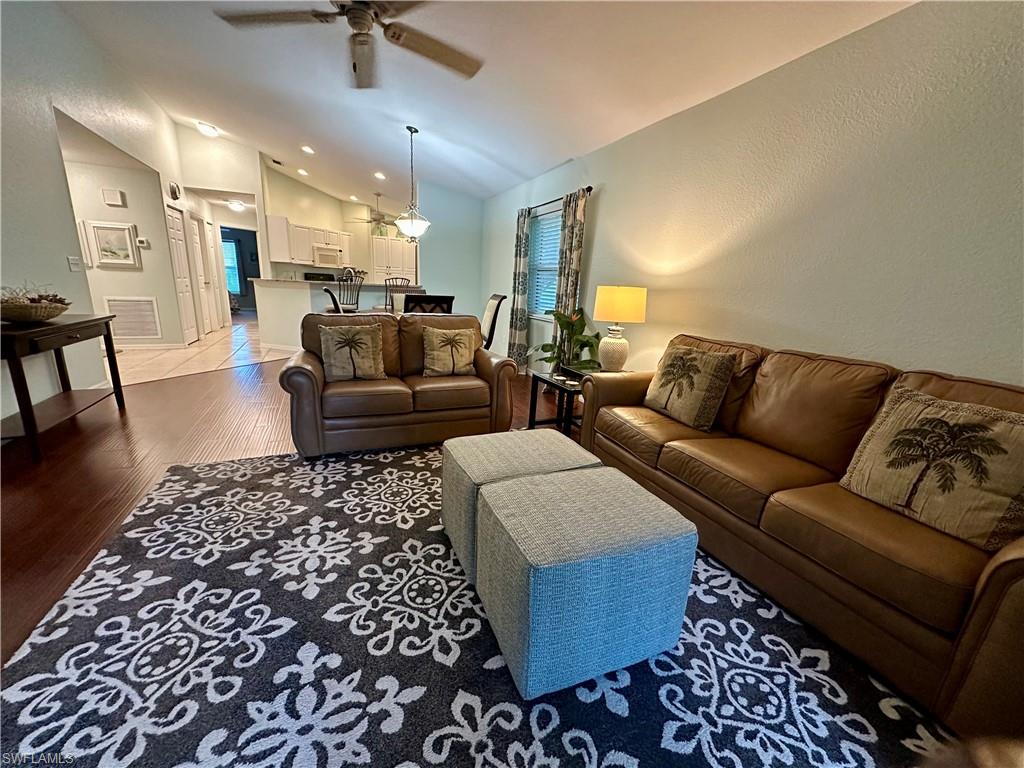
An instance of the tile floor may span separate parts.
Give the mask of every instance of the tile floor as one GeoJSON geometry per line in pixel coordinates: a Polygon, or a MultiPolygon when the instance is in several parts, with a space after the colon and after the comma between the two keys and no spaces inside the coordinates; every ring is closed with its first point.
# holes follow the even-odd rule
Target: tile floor
{"type": "Polygon", "coordinates": [[[185,348],[175,349],[153,349],[122,347],[118,349],[118,365],[122,380],[125,385],[287,358],[292,354],[290,350],[268,347],[261,344],[255,312],[243,312],[232,316],[232,325],[215,331],[185,348]]]}

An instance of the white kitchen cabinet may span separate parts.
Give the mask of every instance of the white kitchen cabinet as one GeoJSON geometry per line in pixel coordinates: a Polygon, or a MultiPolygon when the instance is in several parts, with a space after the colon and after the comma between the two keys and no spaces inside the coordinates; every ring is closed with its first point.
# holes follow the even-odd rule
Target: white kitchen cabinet
{"type": "Polygon", "coordinates": [[[402,238],[392,238],[373,236],[371,240],[372,264],[371,277],[372,283],[382,283],[387,277],[405,277],[409,279],[411,284],[417,284],[418,262],[418,246],[402,238]]]}
{"type": "Polygon", "coordinates": [[[320,228],[310,228],[310,232],[311,242],[314,247],[319,246],[328,246],[327,235],[327,230],[320,228]]]}
{"type": "Polygon", "coordinates": [[[338,247],[342,253],[342,264],[345,266],[353,266],[352,249],[352,234],[343,232],[341,233],[336,233],[338,236],[338,247]]]}
{"type": "Polygon", "coordinates": [[[341,241],[342,233],[336,231],[326,230],[326,243],[328,247],[337,248],[341,248],[341,241]]]}
{"type": "Polygon", "coordinates": [[[289,242],[289,223],[287,217],[267,215],[266,219],[267,223],[269,258],[271,262],[292,263],[292,259],[289,242]]]}
{"type": "Polygon", "coordinates": [[[292,263],[307,264],[314,264],[314,258],[311,228],[292,224],[289,229],[289,240],[291,259],[292,263]]]}

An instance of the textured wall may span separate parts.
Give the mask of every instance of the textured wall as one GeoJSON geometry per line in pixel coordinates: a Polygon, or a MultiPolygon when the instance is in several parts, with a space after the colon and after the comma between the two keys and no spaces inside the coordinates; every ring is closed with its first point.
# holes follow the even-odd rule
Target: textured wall
{"type": "MultiPolygon", "coordinates": [[[[74,216],[59,145],[53,107],[58,108],[126,152],[160,172],[164,181],[181,179],[173,124],[160,107],[109,61],[105,54],[53,3],[1,3],[0,8],[2,89],[3,93],[2,168],[3,229],[1,241],[4,285],[27,281],[46,282],[73,301],[73,312],[90,313],[92,306],[84,273],[70,273],[66,257],[79,252],[74,216]]],[[[91,387],[106,380],[99,345],[89,342],[70,347],[66,354],[74,386],[91,387]]],[[[34,401],[60,391],[50,356],[36,356],[25,363],[34,401]]],[[[4,363],[2,390],[2,415],[17,411],[4,363]]]]}
{"type": "Polygon", "coordinates": [[[1015,382],[1024,382],[1024,246],[1022,224],[1022,90],[1022,5],[1018,3],[923,3],[896,14],[731,91],[540,176],[485,202],[483,294],[510,290],[516,209],[591,183],[596,189],[589,215],[583,301],[589,311],[598,283],[635,284],[649,287],[648,323],[625,331],[633,344],[632,368],[653,367],[665,342],[678,331],[882,360],[901,367],[926,367],[1015,382]]]}

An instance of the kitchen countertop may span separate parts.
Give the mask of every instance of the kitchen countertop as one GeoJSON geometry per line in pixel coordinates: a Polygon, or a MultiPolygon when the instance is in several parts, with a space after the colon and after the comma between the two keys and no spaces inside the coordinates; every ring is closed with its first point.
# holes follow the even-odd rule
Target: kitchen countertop
{"type": "MultiPolygon", "coordinates": [[[[325,281],[293,280],[289,279],[273,278],[247,278],[251,283],[286,283],[291,284],[314,285],[329,287],[336,284],[337,280],[325,281]]],[[[383,289],[387,286],[380,284],[364,282],[361,286],[365,289],[370,288],[383,289]]],[[[411,284],[406,286],[401,287],[407,290],[422,290],[424,286],[417,284],[411,284]]]]}

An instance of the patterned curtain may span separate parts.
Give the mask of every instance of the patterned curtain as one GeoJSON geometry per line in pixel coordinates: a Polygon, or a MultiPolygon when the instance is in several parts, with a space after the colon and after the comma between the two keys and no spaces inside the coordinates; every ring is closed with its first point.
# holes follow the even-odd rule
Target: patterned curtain
{"type": "Polygon", "coordinates": [[[528,309],[530,217],[530,208],[519,209],[518,215],[515,245],[511,311],[510,316],[508,355],[518,364],[521,372],[525,373],[528,360],[528,309]]]}
{"type": "MultiPolygon", "coordinates": [[[[579,305],[579,285],[583,251],[585,208],[590,192],[586,187],[568,194],[563,198],[559,256],[559,266],[555,310],[570,315],[579,305]]],[[[557,343],[557,325],[553,325],[552,342],[557,343]]]]}

